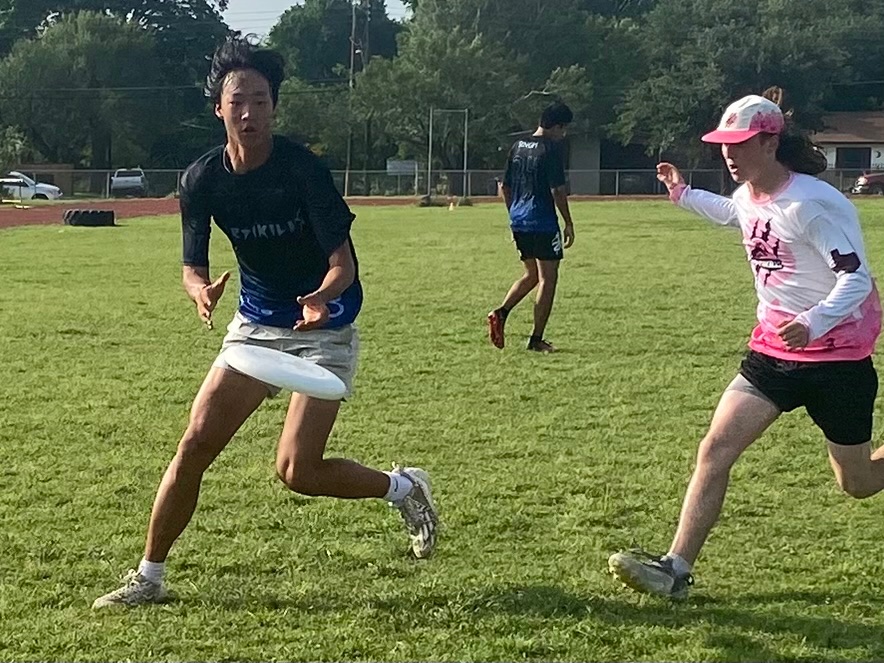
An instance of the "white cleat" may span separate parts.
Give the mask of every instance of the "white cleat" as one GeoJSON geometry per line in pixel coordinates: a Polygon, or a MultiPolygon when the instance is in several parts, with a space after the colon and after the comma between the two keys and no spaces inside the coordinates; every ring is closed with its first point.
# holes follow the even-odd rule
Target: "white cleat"
{"type": "Polygon", "coordinates": [[[662,556],[651,555],[641,550],[631,550],[612,554],[608,561],[609,572],[625,586],[639,592],[674,599],[685,599],[694,583],[692,574],[678,575],[670,562],[662,556]]]}
{"type": "Polygon", "coordinates": [[[169,594],[162,583],[155,583],[148,580],[135,570],[130,570],[123,579],[123,586],[116,590],[98,598],[92,604],[92,609],[98,609],[112,607],[133,607],[146,604],[163,603],[169,599],[169,594]]]}
{"type": "Polygon", "coordinates": [[[404,522],[411,541],[411,551],[417,559],[425,559],[431,556],[436,546],[439,517],[432,496],[428,473],[420,468],[400,468],[394,464],[393,473],[397,473],[406,478],[413,484],[413,488],[407,496],[400,501],[391,505],[399,510],[404,522]]]}

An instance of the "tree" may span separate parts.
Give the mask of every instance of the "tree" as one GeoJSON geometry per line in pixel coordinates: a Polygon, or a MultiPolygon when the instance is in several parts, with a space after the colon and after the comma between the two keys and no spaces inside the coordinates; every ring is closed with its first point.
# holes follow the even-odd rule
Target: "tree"
{"type": "MultiPolygon", "coordinates": [[[[595,133],[614,119],[613,109],[622,99],[622,89],[642,71],[641,59],[634,57],[639,36],[634,22],[592,14],[582,9],[580,0],[423,0],[409,3],[413,13],[400,40],[400,55],[391,62],[372,62],[358,81],[356,94],[359,116],[374,118],[375,126],[388,138],[399,157],[422,157],[426,154],[429,108],[468,108],[470,113],[470,155],[472,167],[498,168],[515,132],[535,128],[542,108],[556,98],[566,101],[576,113],[576,130],[595,133]]],[[[446,113],[435,125],[434,153],[443,168],[458,169],[463,165],[461,117],[446,113]]]]}
{"type": "Polygon", "coordinates": [[[0,80],[4,80],[4,94],[0,102],[0,114],[5,124],[17,125],[46,159],[104,169],[112,166],[111,149],[136,163],[144,157],[155,135],[168,123],[167,99],[148,90],[137,95],[115,92],[112,88],[137,86],[144,87],[163,84],[162,70],[151,35],[137,26],[106,15],[84,12],[60,20],[47,27],[38,38],[18,42],[11,53],[0,64],[0,80]]]}
{"type": "Polygon", "coordinates": [[[824,102],[826,109],[833,111],[880,110],[884,105],[884,38],[882,38],[882,26],[884,26],[884,3],[860,3],[854,9],[851,28],[846,38],[848,66],[853,75],[837,83],[827,92],[824,102]]]}
{"type": "Polygon", "coordinates": [[[536,122],[543,107],[553,100],[564,100],[576,114],[572,131],[600,135],[606,134],[608,125],[617,119],[616,109],[631,83],[642,79],[645,72],[645,64],[641,56],[640,33],[637,24],[629,20],[621,21],[599,16],[589,16],[581,27],[583,48],[576,63],[568,66],[558,66],[550,72],[541,86],[531,88],[514,104],[522,127],[529,126],[536,122]]]}
{"type": "Polygon", "coordinates": [[[725,104],[743,94],[758,93],[773,83],[786,89],[788,104],[797,109],[796,120],[811,129],[818,126],[826,98],[836,86],[856,79],[857,71],[850,65],[858,52],[880,53],[884,32],[882,22],[872,25],[862,17],[870,11],[855,0],[746,0],[738,4],[725,0],[660,0],[642,28],[643,59],[649,64],[646,77],[630,88],[615,127],[623,142],[639,139],[654,150],[678,146],[689,149],[696,158],[702,154],[696,137],[715,124],[725,104]]]}
{"type": "Polygon", "coordinates": [[[5,173],[19,165],[24,161],[29,159],[33,151],[23,131],[17,127],[11,126],[7,126],[0,129],[0,173],[5,173]]]}
{"type": "MultiPolygon", "coordinates": [[[[422,0],[418,5],[412,4],[413,18],[407,25],[408,32],[420,29],[444,32],[456,24],[467,34],[480,36],[485,42],[498,44],[513,67],[513,85],[506,93],[513,104],[512,115],[516,120],[510,130],[525,129],[535,126],[542,107],[555,99],[565,100],[575,112],[577,131],[599,134],[614,118],[614,110],[630,83],[644,74],[637,26],[633,20],[591,13],[586,0],[422,0]]],[[[645,9],[648,2],[622,0],[611,4],[631,8],[635,13],[639,4],[645,9]]]]}
{"type": "MultiPolygon", "coordinates": [[[[159,61],[161,76],[155,78],[159,86],[167,89],[153,93],[163,95],[165,117],[175,118],[154,133],[156,145],[142,144],[149,136],[139,137],[137,154],[147,154],[155,166],[179,167],[193,158],[195,152],[206,148],[216,133],[209,128],[200,129],[207,104],[197,88],[184,89],[199,84],[205,77],[208,65],[206,58],[230,32],[219,12],[226,9],[228,0],[0,0],[0,54],[10,53],[16,40],[37,38],[58,23],[80,11],[90,11],[122,21],[146,34],[155,46],[148,60],[151,65],[159,61]]],[[[51,107],[46,112],[57,111],[59,124],[65,122],[66,104],[65,100],[47,99],[51,107]]],[[[117,148],[125,148],[129,134],[125,134],[117,142],[117,148]]],[[[134,85],[143,85],[139,76],[131,76],[134,85]]],[[[136,105],[144,100],[145,93],[140,93],[142,98],[129,100],[136,105]]],[[[130,72],[136,68],[127,62],[130,72]]],[[[157,124],[148,118],[148,126],[157,124]]]]}
{"type": "Polygon", "coordinates": [[[596,15],[619,18],[636,18],[652,10],[656,5],[659,0],[580,0],[579,5],[585,11],[596,15]]]}
{"type": "Polygon", "coordinates": [[[322,82],[343,77],[350,66],[352,17],[354,6],[356,10],[356,35],[354,47],[358,52],[356,63],[359,67],[371,57],[378,56],[391,59],[396,53],[396,38],[401,28],[400,24],[391,20],[387,14],[384,0],[307,0],[302,4],[293,6],[285,12],[270,33],[269,44],[283,54],[293,75],[308,82],[322,82]]]}
{"type": "MultiPolygon", "coordinates": [[[[375,127],[385,135],[395,147],[398,157],[422,159],[426,154],[429,129],[430,108],[470,109],[470,141],[473,163],[496,163],[501,160],[500,149],[509,142],[506,128],[514,124],[512,105],[515,90],[519,88],[514,62],[500,46],[481,36],[476,36],[458,26],[439,29],[429,24],[411,24],[402,40],[399,56],[393,61],[374,59],[358,78],[354,104],[361,117],[373,116],[375,127]]],[[[460,169],[463,161],[461,122],[458,118],[448,118],[438,124],[434,152],[440,166],[447,169],[460,169]]]]}
{"type": "Polygon", "coordinates": [[[8,53],[17,39],[35,37],[39,29],[45,28],[61,15],[89,11],[113,15],[144,27],[148,27],[161,34],[160,43],[168,47],[169,62],[181,62],[177,58],[183,49],[185,54],[194,48],[199,54],[205,54],[205,37],[208,33],[214,37],[227,31],[218,13],[227,9],[228,0],[0,0],[0,54],[8,53]]]}
{"type": "Polygon", "coordinates": [[[353,121],[349,107],[348,88],[339,86],[312,86],[295,77],[284,82],[281,91],[281,99],[277,113],[276,128],[280,132],[303,144],[308,144],[314,152],[326,158],[330,167],[340,167],[344,165],[347,148],[348,128],[353,121]]]}
{"type": "Polygon", "coordinates": [[[520,75],[528,86],[542,85],[556,68],[584,63],[587,47],[585,25],[588,15],[580,9],[578,0],[421,0],[408,29],[423,28],[443,32],[456,26],[466,34],[480,36],[489,43],[499,44],[515,61],[520,75]]]}

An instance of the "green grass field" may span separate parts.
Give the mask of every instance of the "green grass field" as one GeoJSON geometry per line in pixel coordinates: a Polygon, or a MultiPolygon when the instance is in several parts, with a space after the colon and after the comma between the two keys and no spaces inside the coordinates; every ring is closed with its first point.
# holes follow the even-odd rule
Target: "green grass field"
{"type": "MultiPolygon", "coordinates": [[[[191,400],[217,350],[237,296],[229,287],[212,332],[202,327],[180,287],[180,229],[175,217],[127,220],[118,228],[31,227],[0,231],[0,660],[390,660],[705,660],[884,660],[883,497],[858,503],[840,494],[831,476],[821,436],[803,412],[785,416],[737,464],[723,517],[697,565],[697,585],[689,603],[677,604],[627,593],[605,572],[608,554],[634,544],[662,552],[669,543],[696,448],[719,394],[736,372],[755,315],[752,282],[737,232],[708,226],[665,203],[609,202],[574,205],[578,239],[566,259],[548,336],[563,351],[539,357],[522,349],[530,327],[530,305],[517,309],[509,321],[510,345],[499,353],[485,339],[484,316],[500,299],[520,269],[500,208],[491,206],[457,209],[359,208],[355,232],[367,300],[360,321],[363,351],[355,398],[343,408],[329,451],[386,469],[392,460],[429,468],[446,528],[436,557],[423,563],[409,559],[398,516],[379,501],[350,502],[302,498],[287,492],[274,474],[274,446],[284,415],[284,398],[266,403],[246,425],[207,475],[195,520],[172,553],[168,578],[179,602],[127,612],[92,612],[89,604],[139,561],[152,494],[184,428],[191,400]]],[[[876,274],[884,276],[884,202],[860,201],[869,255],[876,274]]],[[[213,273],[235,265],[225,239],[215,232],[213,273]]]]}

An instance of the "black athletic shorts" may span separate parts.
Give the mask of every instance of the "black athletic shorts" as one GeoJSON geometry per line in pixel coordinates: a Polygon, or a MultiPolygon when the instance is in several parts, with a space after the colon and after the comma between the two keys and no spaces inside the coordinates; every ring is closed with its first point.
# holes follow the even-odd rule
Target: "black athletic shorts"
{"type": "Polygon", "coordinates": [[[800,362],[778,359],[750,350],[742,362],[740,374],[781,410],[787,412],[803,406],[829,441],[842,445],[862,444],[871,441],[874,403],[878,386],[878,378],[871,357],[856,361],[800,362]]]}
{"type": "Polygon", "coordinates": [[[563,244],[560,232],[531,232],[513,231],[513,237],[522,261],[533,259],[555,261],[563,260],[563,244]]]}

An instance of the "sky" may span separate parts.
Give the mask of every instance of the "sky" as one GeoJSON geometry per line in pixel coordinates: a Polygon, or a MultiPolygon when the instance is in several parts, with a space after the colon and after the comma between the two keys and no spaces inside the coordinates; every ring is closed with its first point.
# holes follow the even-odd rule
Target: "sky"
{"type": "MultiPolygon", "coordinates": [[[[290,0],[229,0],[229,9],[223,16],[232,29],[241,30],[245,33],[253,33],[264,37],[275,24],[282,13],[297,2],[290,0]]],[[[389,15],[394,18],[402,18],[406,10],[399,0],[387,0],[387,6],[389,15]]]]}

